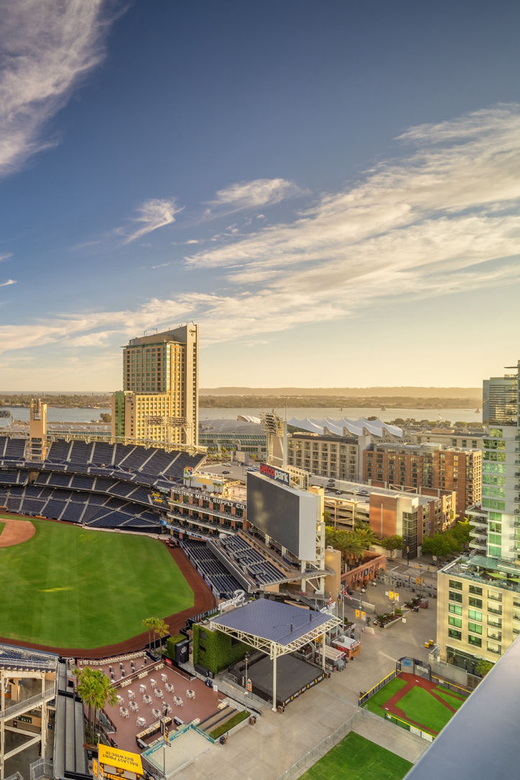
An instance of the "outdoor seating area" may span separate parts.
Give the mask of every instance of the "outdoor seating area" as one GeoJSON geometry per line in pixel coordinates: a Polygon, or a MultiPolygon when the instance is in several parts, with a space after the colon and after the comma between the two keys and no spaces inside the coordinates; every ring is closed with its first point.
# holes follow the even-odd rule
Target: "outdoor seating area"
{"type": "Polygon", "coordinates": [[[166,716],[173,720],[172,729],[182,724],[189,723],[198,718],[202,722],[218,711],[220,705],[226,698],[224,694],[205,685],[203,681],[189,676],[160,662],[151,662],[147,656],[128,660],[124,659],[100,665],[101,668],[116,688],[118,699],[114,706],[107,705],[105,712],[117,731],[110,735],[119,748],[133,752],[137,749],[144,749],[143,744],[150,744],[157,739],[157,730],[152,726],[166,716]],[[140,737],[140,744],[136,745],[136,736],[144,730],[149,731],[150,737],[140,737]],[[132,669],[131,660],[135,663],[132,669]]]}

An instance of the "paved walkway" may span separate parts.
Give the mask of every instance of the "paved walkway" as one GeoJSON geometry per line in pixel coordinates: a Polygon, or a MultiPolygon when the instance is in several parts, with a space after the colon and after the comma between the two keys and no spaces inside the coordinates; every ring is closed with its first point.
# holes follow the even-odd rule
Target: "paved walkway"
{"type": "MultiPolygon", "coordinates": [[[[282,773],[324,739],[345,723],[357,710],[358,693],[362,690],[367,690],[395,668],[395,659],[406,655],[427,660],[424,640],[435,635],[435,610],[430,609],[410,614],[406,624],[398,623],[388,629],[373,628],[373,633],[363,632],[361,654],[342,671],[333,673],[331,677],[301,696],[287,707],[284,714],[275,713],[266,708],[253,727],[249,725],[230,737],[226,745],[217,745],[181,772],[183,780],[213,780],[217,777],[224,777],[228,780],[277,780],[282,773]]],[[[367,713],[368,717],[361,717],[354,725],[355,731],[412,762],[416,762],[428,746],[427,742],[393,724],[367,713]]]]}

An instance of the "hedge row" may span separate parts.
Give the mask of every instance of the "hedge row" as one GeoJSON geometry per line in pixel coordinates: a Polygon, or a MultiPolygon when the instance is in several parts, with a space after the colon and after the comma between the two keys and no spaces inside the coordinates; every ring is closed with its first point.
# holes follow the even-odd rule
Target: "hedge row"
{"type": "Polygon", "coordinates": [[[244,643],[233,640],[230,636],[218,631],[211,631],[206,627],[199,624],[193,624],[193,663],[204,667],[215,674],[232,664],[244,658],[246,652],[252,652],[253,648],[244,643]]]}

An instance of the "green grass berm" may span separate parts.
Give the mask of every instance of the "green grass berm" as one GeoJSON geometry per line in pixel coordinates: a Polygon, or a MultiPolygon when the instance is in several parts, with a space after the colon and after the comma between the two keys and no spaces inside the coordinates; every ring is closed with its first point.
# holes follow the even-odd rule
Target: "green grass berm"
{"type": "Polygon", "coordinates": [[[370,741],[354,732],[350,732],[338,745],[333,748],[309,770],[300,778],[303,780],[401,780],[411,768],[412,764],[404,759],[370,741]]]}

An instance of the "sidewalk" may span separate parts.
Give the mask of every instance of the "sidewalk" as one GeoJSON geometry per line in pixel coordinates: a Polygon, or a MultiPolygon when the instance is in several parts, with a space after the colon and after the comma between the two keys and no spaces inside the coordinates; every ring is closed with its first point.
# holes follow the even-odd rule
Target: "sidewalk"
{"type": "MultiPolygon", "coordinates": [[[[429,609],[411,614],[406,624],[398,623],[388,629],[373,628],[373,633],[363,632],[361,654],[340,672],[334,672],[331,677],[308,691],[286,707],[285,714],[265,710],[254,726],[249,725],[230,737],[226,745],[216,745],[183,771],[182,780],[213,780],[221,776],[229,780],[277,780],[281,774],[337,729],[356,712],[359,692],[370,688],[395,668],[395,660],[406,655],[427,660],[427,652],[423,643],[435,630],[436,610],[429,609]]],[[[412,762],[416,761],[428,746],[428,742],[368,713],[355,724],[355,731],[412,762]]],[[[377,585],[378,597],[384,599],[385,586],[377,585]]]]}

